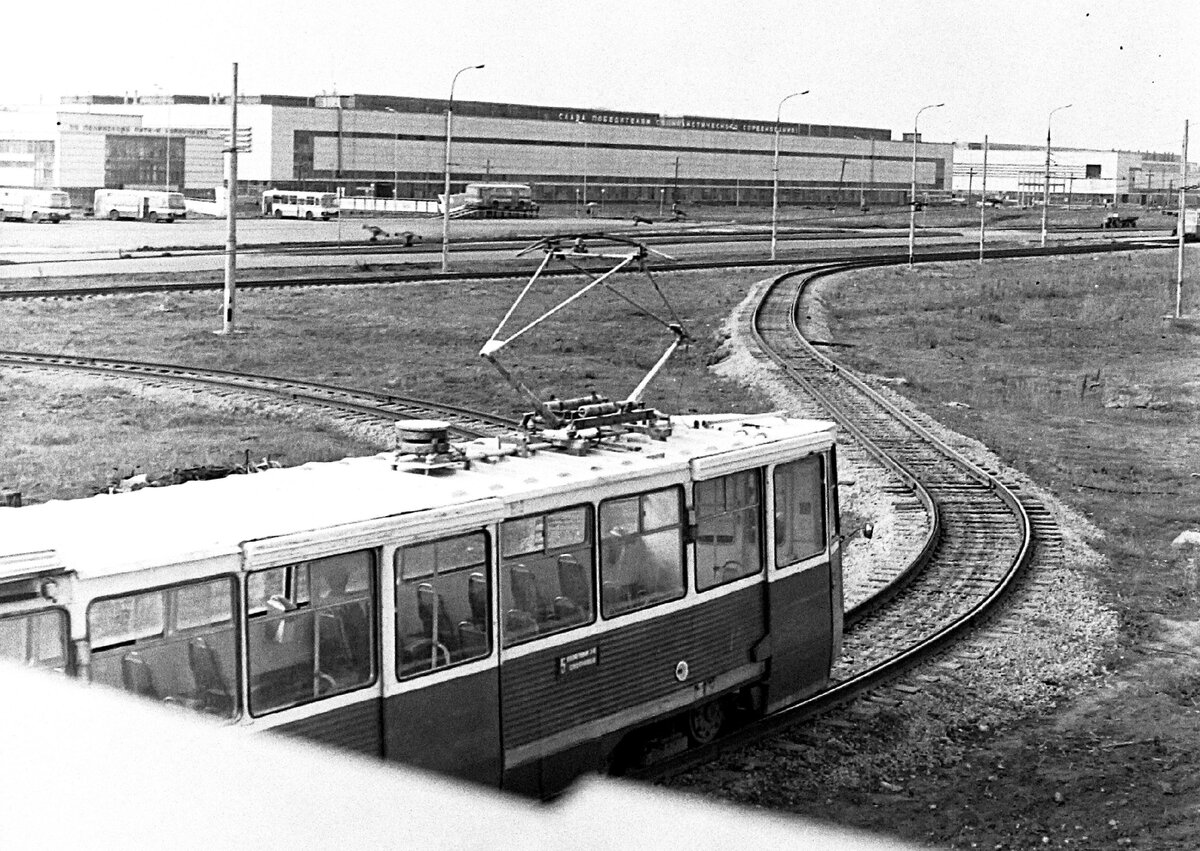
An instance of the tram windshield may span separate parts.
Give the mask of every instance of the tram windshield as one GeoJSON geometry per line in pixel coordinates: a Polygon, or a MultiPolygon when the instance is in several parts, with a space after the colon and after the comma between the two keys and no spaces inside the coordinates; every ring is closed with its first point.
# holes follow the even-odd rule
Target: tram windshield
{"type": "Polygon", "coordinates": [[[68,667],[68,620],[65,612],[57,608],[0,618],[0,660],[8,661],[29,667],[65,673],[68,667]]]}

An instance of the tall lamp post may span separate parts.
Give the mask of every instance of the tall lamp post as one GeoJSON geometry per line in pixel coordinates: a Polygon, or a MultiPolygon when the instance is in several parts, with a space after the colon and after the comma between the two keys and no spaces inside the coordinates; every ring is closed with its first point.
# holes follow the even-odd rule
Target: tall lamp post
{"type": "Polygon", "coordinates": [[[805,95],[811,90],[806,90],[790,94],[781,99],[778,105],[775,125],[774,152],[772,173],[773,173],[772,215],[771,224],[770,258],[773,262],[776,257],[778,210],[778,185],[780,141],[780,126],[782,106],[788,100],[794,97],[805,95]]]}
{"type": "MultiPolygon", "coordinates": [[[[393,128],[393,148],[392,152],[393,168],[393,199],[396,203],[395,208],[398,213],[399,208],[398,201],[399,196],[398,189],[398,130],[395,126],[396,118],[392,118],[393,128]]],[[[385,107],[384,111],[394,115],[398,112],[393,108],[385,107]]]]}
{"type": "Polygon", "coordinates": [[[457,71],[452,80],[446,115],[446,132],[444,178],[443,224],[442,245],[442,272],[448,271],[448,253],[450,209],[451,153],[453,98],[455,84],[459,75],[465,71],[485,68],[483,64],[467,66],[457,71]]]}
{"type": "Polygon", "coordinates": [[[909,237],[908,248],[908,263],[910,270],[913,266],[915,247],[915,218],[917,202],[916,197],[916,175],[918,132],[919,115],[927,109],[943,107],[944,103],[925,105],[916,114],[914,118],[914,125],[912,141],[912,157],[911,180],[909,237]]]}
{"type": "Polygon", "coordinates": [[[1041,237],[1040,244],[1043,249],[1046,245],[1048,205],[1050,180],[1051,142],[1051,120],[1054,113],[1072,106],[1072,103],[1052,109],[1048,115],[1044,180],[1043,207],[1041,221],[1041,237]]]}
{"type": "Polygon", "coordinates": [[[169,192],[171,188],[170,183],[171,147],[171,112],[170,108],[172,99],[159,84],[154,84],[154,88],[157,89],[166,107],[166,148],[165,161],[166,175],[164,179],[164,191],[169,192]]]}

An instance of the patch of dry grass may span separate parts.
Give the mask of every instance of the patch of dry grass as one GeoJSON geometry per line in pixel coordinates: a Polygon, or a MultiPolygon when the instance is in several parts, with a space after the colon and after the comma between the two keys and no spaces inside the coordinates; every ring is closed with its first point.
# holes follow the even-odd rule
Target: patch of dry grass
{"type": "Polygon", "coordinates": [[[18,373],[6,370],[0,397],[0,444],[6,448],[0,463],[0,489],[20,491],[25,503],[90,495],[114,479],[142,472],[154,476],[169,474],[173,469],[202,466],[229,466],[267,457],[288,465],[311,460],[331,460],[386,448],[359,436],[334,431],[322,419],[273,409],[255,402],[207,404],[203,397],[188,392],[147,388],[132,382],[39,372],[18,373]]]}
{"type": "MultiPolygon", "coordinates": [[[[529,407],[477,353],[525,282],[481,281],[242,292],[238,300],[238,335],[220,336],[220,293],[139,296],[72,301],[0,303],[0,326],[7,328],[6,348],[185,364],[292,377],[451,402],[516,417],[529,407]]],[[[0,460],[0,485],[24,491],[28,500],[81,494],[103,484],[115,468],[168,471],[175,467],[240,461],[247,447],[255,457],[269,453],[291,463],[376,451],[377,445],[322,430],[320,418],[302,423],[250,403],[236,409],[204,407],[204,395],[142,401],[136,389],[35,379],[6,380],[0,393],[0,442],[19,449],[0,460]]],[[[536,392],[566,397],[592,391],[624,397],[670,344],[672,334],[624,302],[596,290],[515,343],[500,356],[536,392]]],[[[728,272],[662,274],[656,277],[693,338],[648,388],[646,402],[669,412],[763,409],[766,405],[751,392],[710,375],[706,366],[719,357],[720,325],[756,278],[753,269],[728,272]]],[[[583,281],[555,279],[510,324],[510,331],[549,303],[576,290],[583,281]]],[[[657,305],[644,276],[620,276],[616,285],[646,306],[657,305]]]]}
{"type": "MultiPolygon", "coordinates": [[[[1110,592],[1121,601],[1132,636],[1140,632],[1149,612],[1196,613],[1198,600],[1176,573],[1168,542],[1184,528],[1195,528],[1200,509],[1200,387],[1200,347],[1197,336],[1168,329],[1162,317],[1174,309],[1175,255],[1166,251],[1080,257],[1031,259],[979,265],[967,263],[918,267],[914,273],[894,268],[855,275],[842,283],[837,304],[837,338],[856,344],[846,355],[852,364],[869,372],[906,379],[900,389],[949,426],[977,438],[1087,513],[1106,534],[1101,546],[1113,565],[1106,578],[1110,592]]],[[[1185,311],[1200,312],[1200,293],[1193,277],[1186,287],[1185,311]]],[[[1194,270],[1200,251],[1190,247],[1188,261],[1194,270]]]]}

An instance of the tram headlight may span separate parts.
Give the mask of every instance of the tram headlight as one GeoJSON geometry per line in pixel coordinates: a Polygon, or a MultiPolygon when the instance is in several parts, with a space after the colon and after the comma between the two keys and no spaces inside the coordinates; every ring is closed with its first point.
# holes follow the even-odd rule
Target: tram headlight
{"type": "Polygon", "coordinates": [[[51,602],[55,602],[57,597],[58,589],[57,582],[51,579],[44,579],[40,585],[40,593],[43,598],[51,602]]]}

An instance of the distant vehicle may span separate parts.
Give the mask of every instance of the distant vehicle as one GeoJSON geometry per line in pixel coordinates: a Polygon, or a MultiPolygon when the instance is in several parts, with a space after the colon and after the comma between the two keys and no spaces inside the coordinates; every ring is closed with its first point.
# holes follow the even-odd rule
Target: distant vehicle
{"type": "Polygon", "coordinates": [[[532,199],[532,189],[529,185],[512,183],[473,183],[466,185],[464,194],[469,198],[468,202],[476,206],[494,209],[527,212],[537,212],[538,206],[532,199]]]}
{"type": "Polygon", "coordinates": [[[126,189],[97,189],[94,196],[94,215],[114,221],[121,219],[137,219],[153,222],[163,221],[169,223],[186,217],[186,207],[183,193],[160,190],[126,189]]]}
{"type": "MultiPolygon", "coordinates": [[[[529,184],[509,183],[470,183],[465,186],[464,192],[452,194],[450,200],[450,213],[457,217],[530,217],[538,215],[539,206],[532,198],[532,188],[529,184]]],[[[439,207],[444,203],[444,197],[439,194],[439,207]]]]}
{"type": "Polygon", "coordinates": [[[0,220],[18,220],[34,222],[45,221],[56,223],[71,217],[70,196],[61,190],[2,187],[0,191],[0,220]]]}
{"type": "Polygon", "coordinates": [[[1135,228],[1139,217],[1132,215],[1122,215],[1116,212],[1110,212],[1106,216],[1102,224],[1102,229],[1119,228],[1135,228]]]}
{"type": "Polygon", "coordinates": [[[1004,205],[1004,198],[991,196],[977,202],[977,206],[982,207],[996,207],[1004,205]]]}
{"type": "Polygon", "coordinates": [[[277,218],[302,218],[308,220],[320,219],[327,220],[340,214],[337,198],[334,193],[327,193],[272,189],[262,192],[262,215],[277,218]]]}
{"type": "MultiPolygon", "coordinates": [[[[1183,230],[1185,241],[1196,241],[1200,235],[1200,210],[1189,209],[1185,210],[1183,230]]],[[[1171,232],[1173,236],[1178,235],[1178,224],[1171,232]]],[[[1173,214],[1177,217],[1179,213],[1175,212],[1167,215],[1173,214]]]]}

